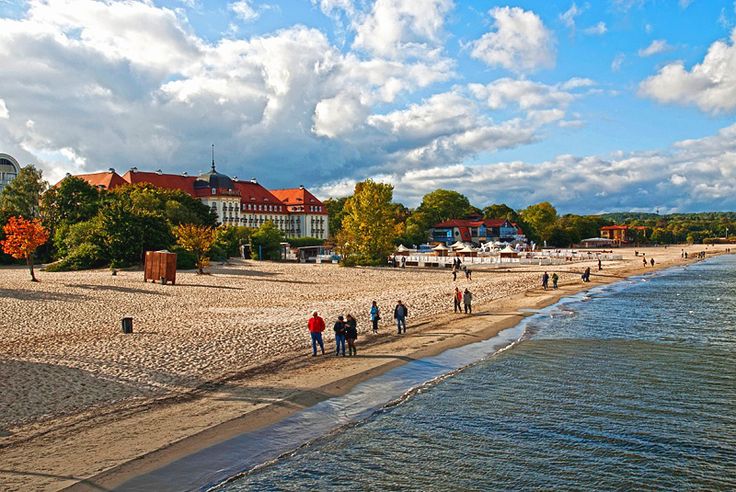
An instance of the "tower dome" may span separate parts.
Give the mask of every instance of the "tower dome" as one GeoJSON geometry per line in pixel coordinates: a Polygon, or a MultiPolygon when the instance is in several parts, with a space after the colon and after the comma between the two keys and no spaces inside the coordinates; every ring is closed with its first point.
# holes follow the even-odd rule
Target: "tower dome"
{"type": "Polygon", "coordinates": [[[214,144],[213,147],[213,155],[211,165],[211,170],[198,176],[198,177],[194,183],[194,187],[198,189],[204,188],[232,190],[234,187],[232,179],[226,175],[216,171],[214,157],[214,144]]]}

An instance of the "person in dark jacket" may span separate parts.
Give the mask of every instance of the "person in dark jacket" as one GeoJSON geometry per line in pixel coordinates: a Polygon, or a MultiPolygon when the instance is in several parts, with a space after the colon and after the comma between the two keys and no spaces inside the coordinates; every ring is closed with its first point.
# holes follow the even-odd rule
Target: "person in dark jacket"
{"type": "Polygon", "coordinates": [[[346,338],[348,346],[349,354],[350,356],[357,355],[357,350],[355,344],[355,342],[358,336],[357,329],[357,320],[349,313],[346,318],[346,338]]]}
{"type": "Polygon", "coordinates": [[[547,272],[545,271],[542,277],[542,286],[544,290],[547,290],[548,288],[549,276],[547,272]]]}
{"type": "Polygon", "coordinates": [[[403,328],[403,333],[406,333],[406,318],[408,315],[408,308],[399,300],[394,310],[394,318],[396,321],[399,335],[402,333],[402,326],[403,328]]]}
{"type": "Polygon", "coordinates": [[[463,298],[465,314],[472,314],[472,293],[466,288],[463,294],[463,298]]]}
{"type": "Polygon", "coordinates": [[[378,334],[378,328],[379,320],[381,319],[380,314],[380,309],[377,305],[377,301],[372,301],[372,305],[370,311],[370,317],[372,324],[374,334],[378,334]]]}
{"type": "Polygon", "coordinates": [[[340,315],[334,325],[333,329],[335,333],[336,351],[336,355],[340,355],[345,356],[346,332],[346,324],[342,315],[340,315]]]}

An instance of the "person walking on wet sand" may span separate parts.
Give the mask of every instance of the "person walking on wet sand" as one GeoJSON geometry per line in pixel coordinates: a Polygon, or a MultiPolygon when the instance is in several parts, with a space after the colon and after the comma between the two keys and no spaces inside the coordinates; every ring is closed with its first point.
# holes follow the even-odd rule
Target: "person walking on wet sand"
{"type": "Polygon", "coordinates": [[[380,309],[377,305],[377,301],[372,301],[372,305],[370,311],[370,318],[372,323],[373,333],[376,334],[378,333],[378,323],[380,319],[380,309]]]}
{"type": "Polygon", "coordinates": [[[465,314],[472,314],[472,293],[466,288],[463,294],[463,300],[464,304],[465,314]]]}
{"type": "Polygon", "coordinates": [[[457,269],[456,264],[457,263],[453,262],[453,270],[452,268],[453,281],[456,281],[457,275],[457,269]]]}
{"type": "Polygon", "coordinates": [[[651,258],[650,261],[651,267],[654,267],[655,263],[655,262],[654,258],[651,258]]]}
{"type": "Polygon", "coordinates": [[[601,271],[602,269],[602,262],[600,258],[598,258],[598,270],[601,271]]]}
{"type": "Polygon", "coordinates": [[[472,280],[472,273],[470,269],[466,265],[465,270],[465,275],[467,280],[472,280]]]}
{"type": "Polygon", "coordinates": [[[357,320],[349,313],[346,320],[346,338],[348,346],[349,354],[350,356],[357,355],[357,350],[355,344],[358,336],[357,331],[357,320]]]}
{"type": "Polygon", "coordinates": [[[644,268],[645,267],[649,266],[648,265],[646,258],[644,256],[643,261],[644,268]]]}
{"type": "Polygon", "coordinates": [[[583,281],[585,282],[589,282],[590,280],[590,267],[586,267],[586,268],[582,276],[583,281]]]}
{"type": "Polygon", "coordinates": [[[313,352],[313,356],[317,356],[317,345],[319,345],[321,349],[322,354],[324,355],[324,345],[322,337],[322,333],[325,329],[325,325],[324,321],[318,314],[318,312],[314,311],[312,316],[309,320],[308,324],[308,328],[310,332],[312,343],[313,352]]]}
{"type": "Polygon", "coordinates": [[[545,271],[542,276],[542,286],[545,291],[548,289],[549,276],[547,272],[545,271]]]}
{"type": "Polygon", "coordinates": [[[558,277],[557,273],[553,273],[551,277],[553,285],[553,289],[556,290],[558,289],[558,285],[559,275],[558,277]]]}
{"type": "Polygon", "coordinates": [[[458,287],[455,287],[455,291],[453,295],[454,299],[454,311],[455,313],[462,312],[461,304],[463,295],[462,294],[458,287]]]}
{"type": "Polygon", "coordinates": [[[396,322],[398,330],[398,334],[402,334],[402,326],[403,328],[403,333],[406,333],[406,318],[408,315],[408,308],[399,300],[396,305],[394,311],[394,318],[396,322]]]}
{"type": "Polygon", "coordinates": [[[334,325],[333,329],[335,333],[336,351],[336,356],[342,354],[342,356],[345,356],[346,333],[346,324],[342,315],[340,315],[334,325]]]}

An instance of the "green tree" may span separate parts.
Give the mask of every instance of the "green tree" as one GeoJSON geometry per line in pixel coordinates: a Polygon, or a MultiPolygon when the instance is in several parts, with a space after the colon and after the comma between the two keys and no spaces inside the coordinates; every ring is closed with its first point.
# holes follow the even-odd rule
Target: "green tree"
{"type": "Polygon", "coordinates": [[[48,188],[48,184],[43,178],[42,171],[31,165],[21,168],[21,169],[16,177],[8,184],[4,188],[0,194],[0,209],[4,210],[15,216],[19,216],[28,219],[36,218],[39,214],[39,206],[42,193],[48,188]]]}
{"type": "Polygon", "coordinates": [[[342,197],[337,199],[329,198],[323,202],[329,217],[328,220],[328,224],[330,236],[335,238],[342,228],[342,222],[345,214],[344,207],[348,197],[342,197]]]}
{"type": "Polygon", "coordinates": [[[209,263],[209,259],[208,254],[214,243],[216,238],[216,233],[213,228],[206,226],[190,224],[183,224],[175,228],[174,232],[176,236],[178,245],[183,249],[193,254],[195,258],[195,266],[197,270],[197,274],[203,274],[206,267],[209,263]]]}
{"type": "Polygon", "coordinates": [[[146,212],[158,214],[162,214],[171,226],[175,227],[182,224],[192,224],[213,227],[217,225],[217,216],[210,208],[198,199],[181,190],[176,190],[160,188],[148,183],[139,183],[132,185],[122,186],[114,189],[110,194],[112,198],[122,200],[129,204],[130,208],[136,212],[146,212]]]}
{"type": "Polygon", "coordinates": [[[486,219],[506,219],[512,222],[518,222],[520,218],[517,212],[506,204],[492,204],[482,209],[483,217],[486,219]]]}
{"type": "Polygon", "coordinates": [[[521,219],[528,225],[530,230],[524,232],[533,240],[539,240],[544,241],[549,239],[551,231],[557,220],[557,210],[548,202],[542,202],[528,207],[519,212],[521,219]]]}
{"type": "Polygon", "coordinates": [[[407,218],[404,236],[411,244],[421,244],[429,239],[429,229],[435,224],[450,219],[464,218],[469,215],[479,213],[478,209],[472,206],[466,196],[454,191],[438,189],[425,195],[420,206],[407,218]]]}
{"type": "Polygon", "coordinates": [[[46,191],[41,198],[41,214],[46,224],[53,228],[63,223],[73,224],[89,220],[95,216],[100,206],[100,191],[81,178],[68,176],[55,186],[46,191]]]}
{"type": "Polygon", "coordinates": [[[115,200],[105,205],[99,212],[99,218],[103,243],[108,252],[113,267],[142,263],[144,251],[165,249],[171,247],[175,241],[171,228],[163,215],[145,210],[135,210],[124,200],[115,200]]]}
{"type": "Polygon", "coordinates": [[[213,247],[225,257],[235,257],[240,256],[240,245],[249,244],[251,235],[256,229],[240,226],[227,226],[223,225],[215,228],[215,240],[213,247]]]}
{"type": "Polygon", "coordinates": [[[356,184],[354,195],[348,199],[345,205],[345,215],[342,225],[342,229],[337,240],[340,250],[346,258],[348,264],[378,265],[384,262],[387,256],[393,252],[396,232],[394,218],[395,209],[392,203],[393,185],[375,182],[370,179],[356,184]]]}
{"type": "Polygon", "coordinates": [[[259,260],[281,260],[281,244],[284,240],[282,233],[272,221],[268,220],[250,235],[250,247],[252,257],[259,260]]]}

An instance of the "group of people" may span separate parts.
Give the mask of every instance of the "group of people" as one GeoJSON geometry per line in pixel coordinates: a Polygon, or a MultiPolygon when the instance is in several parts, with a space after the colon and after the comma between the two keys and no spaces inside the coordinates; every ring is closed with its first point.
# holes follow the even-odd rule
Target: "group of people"
{"type": "Polygon", "coordinates": [[[545,271],[542,276],[542,286],[544,290],[548,290],[549,286],[549,280],[552,279],[552,287],[554,290],[558,289],[559,276],[554,271],[551,276],[545,271]]]}
{"type": "MultiPolygon", "coordinates": [[[[357,355],[357,348],[355,343],[358,337],[357,320],[351,313],[345,316],[339,315],[333,326],[336,346],[335,355],[346,356],[346,347],[349,356],[357,355]]],[[[312,356],[317,356],[317,348],[319,347],[323,355],[325,354],[324,341],[322,335],[326,328],[325,320],[315,310],[308,322],[308,329],[310,333],[313,352],[312,356]]],[[[406,332],[406,319],[409,313],[407,306],[400,300],[398,300],[393,312],[399,335],[406,332]]],[[[374,334],[378,334],[378,323],[381,318],[381,312],[376,301],[373,301],[370,311],[370,317],[374,334]]]]}
{"type": "Polygon", "coordinates": [[[465,265],[463,265],[461,260],[458,256],[453,260],[453,264],[452,271],[453,281],[457,281],[457,274],[459,271],[463,271],[467,280],[472,280],[472,273],[470,269],[465,265]]]}
{"type": "Polygon", "coordinates": [[[453,296],[454,300],[454,312],[456,313],[460,312],[461,314],[463,310],[462,306],[464,306],[464,313],[467,314],[472,314],[472,303],[473,295],[467,287],[463,292],[457,287],[455,287],[455,291],[453,296]]]}
{"type": "Polygon", "coordinates": [[[395,268],[405,268],[406,266],[406,261],[407,261],[405,256],[401,256],[399,260],[396,255],[390,255],[388,258],[388,264],[395,268]]]}

